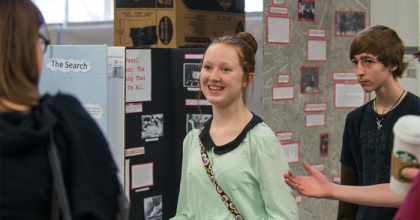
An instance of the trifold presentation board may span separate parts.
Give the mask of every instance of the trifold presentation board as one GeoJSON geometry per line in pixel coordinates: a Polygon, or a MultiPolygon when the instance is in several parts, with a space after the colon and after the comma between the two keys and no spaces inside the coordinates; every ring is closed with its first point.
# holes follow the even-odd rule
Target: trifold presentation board
{"type": "Polygon", "coordinates": [[[172,133],[173,137],[173,155],[174,161],[173,165],[174,175],[173,191],[175,192],[173,204],[176,207],[180,183],[182,161],[183,141],[187,133],[193,129],[202,127],[205,122],[212,117],[211,110],[211,106],[204,96],[198,97],[198,93],[200,89],[199,84],[199,76],[201,69],[201,63],[205,50],[204,48],[180,48],[178,49],[171,49],[172,88],[173,100],[173,129],[172,133]],[[201,108],[201,114],[199,110],[198,106],[201,108]]]}
{"type": "Polygon", "coordinates": [[[44,56],[43,68],[40,79],[39,86],[41,94],[47,94],[54,95],[58,93],[68,94],[72,95],[78,99],[86,110],[97,123],[100,128],[107,139],[110,146],[111,152],[119,170],[118,177],[122,183],[124,180],[124,148],[125,144],[124,135],[124,116],[125,76],[124,72],[125,66],[125,47],[109,47],[105,45],[52,45],[48,49],[44,56]]]}
{"type": "Polygon", "coordinates": [[[204,122],[211,118],[211,104],[202,96],[198,98],[201,63],[205,49],[201,48],[146,49],[119,47],[109,47],[105,45],[89,45],[85,46],[71,45],[53,45],[44,56],[44,68],[42,72],[39,86],[42,94],[48,93],[53,95],[59,92],[73,95],[79,100],[101,129],[109,142],[110,148],[119,170],[119,177],[131,206],[130,215],[130,220],[169,219],[175,215],[181,174],[182,152],[183,140],[187,133],[193,129],[203,126],[204,122]],[[197,106],[201,108],[201,114],[197,106]]]}
{"type": "Polygon", "coordinates": [[[173,195],[172,188],[173,179],[172,164],[172,94],[170,84],[171,73],[170,62],[170,49],[135,49],[126,48],[126,137],[125,170],[125,190],[131,204],[130,219],[134,220],[149,219],[169,219],[172,212],[170,203],[173,195]]]}
{"type": "Polygon", "coordinates": [[[131,202],[130,219],[168,219],[175,216],[181,172],[183,139],[189,131],[200,126],[211,117],[211,106],[204,96],[198,99],[199,83],[199,76],[201,69],[201,61],[205,48],[196,48],[162,49],[157,48],[149,49],[126,48],[126,155],[125,189],[129,191],[127,195],[131,202]],[[198,111],[199,104],[203,114],[198,111]]]}

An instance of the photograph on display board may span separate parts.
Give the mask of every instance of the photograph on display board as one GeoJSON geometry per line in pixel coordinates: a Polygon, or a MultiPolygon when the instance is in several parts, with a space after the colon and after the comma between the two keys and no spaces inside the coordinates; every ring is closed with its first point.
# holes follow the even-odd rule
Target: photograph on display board
{"type": "Polygon", "coordinates": [[[164,129],[163,128],[163,114],[152,114],[150,115],[141,115],[142,127],[141,139],[162,137],[164,129]]]}
{"type": "Polygon", "coordinates": [[[186,133],[194,129],[200,129],[205,126],[204,125],[212,116],[212,114],[186,114],[186,133]]]}
{"type": "Polygon", "coordinates": [[[299,0],[298,3],[298,21],[314,22],[315,18],[315,0],[299,0]]]}
{"type": "Polygon", "coordinates": [[[108,78],[123,78],[124,70],[124,64],[120,63],[116,60],[115,60],[113,64],[108,63],[109,67],[111,71],[108,71],[108,78]]]}
{"type": "Polygon", "coordinates": [[[159,196],[155,196],[149,197],[144,199],[144,212],[145,220],[162,220],[163,213],[162,212],[162,195],[157,195],[159,196]]]}
{"type": "Polygon", "coordinates": [[[329,148],[329,138],[328,134],[321,134],[320,137],[320,154],[319,152],[320,157],[324,157],[328,156],[329,148]]]}
{"type": "Polygon", "coordinates": [[[301,67],[301,93],[304,94],[309,94],[318,93],[319,91],[319,87],[318,89],[319,83],[319,68],[317,67],[301,67]]]}
{"type": "Polygon", "coordinates": [[[332,182],[339,185],[341,184],[341,176],[333,176],[332,178],[332,182]]]}
{"type": "Polygon", "coordinates": [[[361,11],[335,11],[335,36],[354,37],[359,32],[366,28],[366,23],[365,16],[366,18],[366,13],[361,11]]]}
{"type": "Polygon", "coordinates": [[[184,87],[200,88],[199,87],[199,78],[201,70],[201,63],[184,63],[184,87]]]}

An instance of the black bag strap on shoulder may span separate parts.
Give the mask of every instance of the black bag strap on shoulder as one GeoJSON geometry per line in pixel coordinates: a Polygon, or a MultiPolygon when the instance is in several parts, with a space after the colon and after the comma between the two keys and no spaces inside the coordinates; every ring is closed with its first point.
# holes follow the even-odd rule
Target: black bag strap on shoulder
{"type": "Polygon", "coordinates": [[[50,142],[48,146],[48,155],[53,176],[54,185],[58,200],[58,204],[60,208],[63,220],[72,220],[72,218],[68,201],[66,190],[64,184],[64,180],[62,172],[61,164],[60,159],[58,153],[57,147],[55,142],[54,135],[52,131],[50,131],[50,142]]]}
{"type": "MultiPolygon", "coordinates": [[[[64,183],[64,178],[62,172],[61,161],[59,156],[57,147],[55,142],[54,135],[52,131],[50,131],[50,142],[48,145],[48,155],[53,176],[54,186],[53,190],[52,209],[52,220],[60,219],[60,213],[63,220],[72,220],[72,217],[68,200],[66,189],[64,183]]],[[[115,217],[116,220],[129,220],[129,215],[130,205],[124,193],[121,183],[117,179],[119,187],[119,192],[117,196],[118,202],[119,210],[115,217]]]]}

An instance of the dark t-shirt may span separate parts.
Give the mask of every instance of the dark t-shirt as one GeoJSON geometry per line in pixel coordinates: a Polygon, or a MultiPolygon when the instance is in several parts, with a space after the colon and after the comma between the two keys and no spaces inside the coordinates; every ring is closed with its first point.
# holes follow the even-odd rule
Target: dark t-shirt
{"type": "MultiPolygon", "coordinates": [[[[369,185],[385,183],[389,183],[390,179],[390,166],[394,135],[392,130],[394,125],[399,118],[405,115],[420,115],[420,98],[408,92],[400,104],[386,115],[382,123],[382,128],[378,130],[376,122],[377,113],[373,110],[372,106],[373,100],[349,113],[346,119],[345,128],[343,136],[343,144],[340,161],[345,166],[351,167],[357,170],[359,181],[359,185],[369,185]]],[[[357,219],[392,219],[398,209],[392,208],[384,208],[363,206],[359,206],[357,214],[357,219]]]]}

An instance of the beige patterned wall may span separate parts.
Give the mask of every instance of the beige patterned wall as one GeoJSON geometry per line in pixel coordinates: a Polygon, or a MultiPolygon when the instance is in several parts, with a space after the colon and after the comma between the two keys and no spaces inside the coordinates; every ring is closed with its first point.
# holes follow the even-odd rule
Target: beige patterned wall
{"type": "MultiPolygon", "coordinates": [[[[325,175],[330,179],[334,176],[340,176],[340,164],[339,160],[341,151],[342,134],[344,129],[345,116],[353,109],[342,109],[334,108],[334,83],[343,81],[332,81],[332,72],[348,72],[355,71],[348,57],[350,45],[353,37],[335,37],[334,32],[334,19],[335,11],[365,11],[366,26],[369,26],[369,0],[315,0],[315,22],[298,21],[298,0],[285,0],[283,5],[273,3],[282,3],[278,0],[264,0],[263,23],[263,55],[262,78],[262,116],[265,122],[276,132],[292,131],[292,140],[281,143],[299,142],[299,162],[290,164],[291,169],[298,175],[307,175],[302,166],[303,161],[313,164],[325,163],[325,175]],[[290,44],[281,44],[267,43],[267,16],[290,17],[290,44]],[[307,39],[318,39],[308,37],[308,28],[321,29],[326,29],[327,53],[327,60],[322,62],[314,61],[307,61],[307,39]],[[319,66],[319,94],[300,94],[300,70],[301,66],[319,66]],[[321,103],[326,102],[327,109],[325,113],[325,126],[317,127],[305,127],[305,116],[310,113],[304,111],[304,103],[321,103]],[[290,80],[289,84],[283,84],[289,86],[294,86],[294,100],[272,101],[272,86],[283,86],[277,83],[277,74],[289,74],[290,80]],[[329,134],[329,152],[327,157],[319,157],[320,134],[329,134]],[[273,14],[268,12],[269,6],[278,6],[287,8],[288,14],[284,15],[273,14]]],[[[302,196],[302,202],[298,204],[301,220],[323,220],[336,218],[338,202],[324,199],[313,199],[302,196]]]]}

